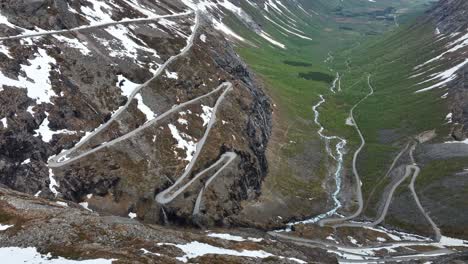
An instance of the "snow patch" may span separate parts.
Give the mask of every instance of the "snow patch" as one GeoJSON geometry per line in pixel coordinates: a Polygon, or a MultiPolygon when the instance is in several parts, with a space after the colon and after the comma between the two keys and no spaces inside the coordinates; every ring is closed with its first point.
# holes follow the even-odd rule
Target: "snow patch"
{"type": "MultiPolygon", "coordinates": [[[[46,50],[39,48],[37,53],[35,54],[35,58],[28,60],[30,65],[22,65],[20,70],[26,74],[24,76],[20,74],[16,80],[6,77],[0,70],[0,86],[5,86],[3,85],[18,87],[27,89],[28,98],[35,99],[37,104],[44,103],[50,103],[50,97],[55,93],[53,92],[50,80],[50,72],[52,69],[52,65],[56,65],[56,61],[53,57],[48,56],[46,50]]],[[[0,91],[4,90],[0,87],[0,91]]]]}
{"type": "MultiPolygon", "coordinates": [[[[225,255],[245,257],[258,258],[264,259],[264,258],[276,256],[272,254],[261,250],[245,250],[239,251],[212,246],[212,245],[195,241],[183,245],[182,244],[164,243],[158,243],[157,246],[173,246],[178,248],[183,251],[185,255],[181,257],[177,257],[178,260],[187,263],[191,259],[199,257],[210,254],[217,255],[225,255]]],[[[293,258],[287,258],[298,263],[307,263],[301,260],[293,258]]],[[[285,258],[284,256],[279,258],[285,258]]]]}
{"type": "Polygon", "coordinates": [[[241,242],[247,241],[258,242],[260,242],[264,240],[261,238],[251,238],[253,237],[243,238],[244,237],[229,234],[221,233],[211,233],[206,236],[216,238],[232,241],[241,242]]]}
{"type": "Polygon", "coordinates": [[[57,187],[60,187],[56,180],[55,180],[54,176],[55,176],[52,170],[53,169],[49,169],[49,182],[50,180],[49,187],[50,191],[56,196],[60,193],[57,191],[57,187]]]}
{"type": "Polygon", "coordinates": [[[213,108],[208,106],[202,105],[201,104],[203,112],[200,116],[202,118],[203,122],[203,126],[206,126],[209,122],[211,119],[213,112],[213,108]]]}
{"type": "Polygon", "coordinates": [[[138,216],[136,215],[138,214],[131,212],[128,214],[129,218],[134,219],[138,216]]]}
{"type": "Polygon", "coordinates": [[[77,133],[76,131],[72,131],[68,130],[65,129],[56,131],[52,131],[49,127],[48,113],[46,111],[46,116],[42,123],[41,124],[38,129],[35,130],[35,133],[42,138],[43,141],[49,143],[52,139],[54,135],[58,134],[62,134],[73,135],[77,133]]]}
{"type": "Polygon", "coordinates": [[[15,225],[8,225],[0,224],[0,231],[4,231],[14,226],[15,225]]]}
{"type": "Polygon", "coordinates": [[[86,56],[91,54],[91,50],[86,46],[87,44],[87,42],[82,42],[76,38],[68,38],[58,34],[53,36],[55,37],[54,38],[63,43],[65,43],[65,45],[72,48],[77,49],[84,55],[86,56]]]}
{"type": "Polygon", "coordinates": [[[286,46],[283,44],[273,39],[269,34],[264,31],[262,31],[258,34],[272,44],[283,49],[286,49],[286,46]]]}
{"type": "Polygon", "coordinates": [[[3,126],[5,129],[8,128],[7,118],[5,117],[0,120],[0,121],[3,125],[3,126]]]}
{"type": "Polygon", "coordinates": [[[213,18],[212,22],[213,26],[216,30],[220,31],[225,34],[229,36],[233,37],[236,39],[244,42],[245,40],[245,39],[236,33],[226,25],[220,21],[217,20],[213,18]]]}
{"type": "Polygon", "coordinates": [[[196,145],[197,145],[194,141],[192,137],[184,133],[180,133],[177,128],[177,127],[171,124],[168,125],[168,126],[174,139],[177,141],[176,148],[183,149],[181,150],[186,150],[186,157],[183,159],[189,162],[193,159],[193,156],[196,150],[196,145]]]}
{"type": "Polygon", "coordinates": [[[133,98],[137,99],[138,103],[138,109],[144,114],[145,114],[147,122],[153,119],[156,115],[152,110],[152,109],[145,104],[141,95],[141,93],[139,93],[133,98]]]}
{"type": "Polygon", "coordinates": [[[52,264],[110,264],[116,259],[103,259],[81,260],[71,260],[63,258],[64,257],[52,258],[51,253],[44,255],[38,252],[36,248],[32,247],[27,248],[11,247],[7,247],[3,248],[0,248],[0,258],[2,261],[2,263],[17,264],[23,263],[34,264],[41,264],[45,263],[52,264]]]}
{"type": "Polygon", "coordinates": [[[205,34],[201,34],[200,36],[200,40],[205,43],[206,43],[206,35],[205,34]]]}
{"type": "Polygon", "coordinates": [[[177,81],[178,77],[178,73],[176,72],[170,72],[167,70],[165,70],[166,76],[170,79],[176,79],[177,81]]]}

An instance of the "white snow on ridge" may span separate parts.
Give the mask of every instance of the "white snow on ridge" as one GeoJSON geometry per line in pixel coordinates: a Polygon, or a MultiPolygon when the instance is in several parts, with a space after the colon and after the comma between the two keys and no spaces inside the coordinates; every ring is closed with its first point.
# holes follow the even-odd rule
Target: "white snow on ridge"
{"type": "Polygon", "coordinates": [[[103,259],[81,260],[70,260],[62,257],[54,258],[53,259],[51,254],[44,255],[38,252],[36,248],[32,247],[25,248],[13,247],[7,247],[3,248],[0,248],[0,258],[2,261],[2,263],[15,264],[25,263],[32,264],[41,264],[45,263],[52,264],[110,264],[116,259],[103,259]]]}
{"type": "MultiPolygon", "coordinates": [[[[210,12],[218,11],[223,12],[220,8],[222,7],[230,11],[247,24],[254,23],[251,17],[241,8],[227,0],[218,0],[214,1],[202,0],[195,4],[195,0],[182,0],[182,2],[191,8],[199,10],[209,15],[212,19],[212,24],[214,28],[229,37],[232,37],[239,41],[245,42],[246,40],[221,21],[223,20],[210,15],[210,12]]],[[[261,30],[255,29],[255,32],[260,36],[275,46],[285,49],[287,47],[278,41],[274,40],[269,34],[261,30]]],[[[272,6],[279,14],[283,15],[282,8],[288,9],[279,1],[268,0],[265,6],[267,13],[268,11],[268,6],[272,6]],[[281,8],[277,6],[281,6],[281,8]]],[[[311,40],[312,39],[299,33],[302,32],[293,26],[291,26],[294,30],[290,30],[282,26],[271,20],[274,23],[285,31],[298,37],[311,40]],[[300,31],[298,32],[293,31],[300,31]]],[[[295,20],[285,15],[289,23],[294,23],[295,20]]],[[[205,37],[202,37],[202,41],[205,42],[205,37]]],[[[248,2],[250,5],[256,5],[252,3],[248,2]]]]}
{"type": "Polygon", "coordinates": [[[420,84],[428,82],[436,79],[440,80],[439,82],[433,85],[426,88],[421,89],[415,92],[418,93],[423,92],[434,89],[435,88],[441,87],[452,81],[458,77],[457,72],[466,65],[468,64],[468,59],[465,59],[464,61],[445,71],[440,73],[431,75],[432,78],[429,79],[421,83],[420,84]]]}
{"type": "Polygon", "coordinates": [[[282,26],[266,15],[265,14],[265,19],[266,19],[282,29],[283,30],[290,34],[292,34],[303,39],[312,40],[312,38],[308,37],[298,33],[292,31],[282,26]]]}
{"type": "Polygon", "coordinates": [[[226,25],[224,23],[217,20],[213,18],[212,23],[215,29],[220,31],[229,36],[231,36],[241,41],[245,41],[245,39],[236,33],[226,25]]]}
{"type": "MultiPolygon", "coordinates": [[[[460,37],[445,46],[448,47],[446,48],[450,47],[449,49],[437,56],[419,65],[414,68],[416,70],[421,68],[426,65],[438,60],[442,58],[447,54],[455,52],[463,48],[468,46],[468,33],[465,33],[460,37]]],[[[461,33],[456,34],[460,36],[461,33]]]]}

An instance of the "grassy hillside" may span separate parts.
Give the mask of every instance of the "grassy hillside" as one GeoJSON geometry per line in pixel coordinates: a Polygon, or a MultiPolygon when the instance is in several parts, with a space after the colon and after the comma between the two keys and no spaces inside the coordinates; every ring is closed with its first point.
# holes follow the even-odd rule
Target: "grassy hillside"
{"type": "MultiPolygon", "coordinates": [[[[368,92],[366,72],[373,73],[372,81],[377,88],[377,94],[356,112],[356,117],[370,143],[363,156],[372,154],[372,158],[361,160],[359,165],[363,170],[363,174],[379,175],[386,167],[386,161],[400,148],[391,144],[379,144],[379,132],[382,128],[395,129],[400,128],[398,124],[403,124],[403,130],[399,131],[401,138],[426,128],[425,123],[440,121],[440,118],[423,114],[433,97],[429,95],[421,95],[418,106],[407,96],[413,91],[405,90],[409,82],[396,76],[405,76],[411,67],[410,63],[398,65],[398,71],[393,71],[394,64],[388,63],[405,53],[399,45],[403,36],[393,37],[404,31],[394,19],[395,14],[400,16],[404,22],[416,16],[428,7],[428,1],[380,1],[376,4],[364,1],[303,1],[308,14],[295,7],[291,7],[291,11],[269,16],[276,24],[264,18],[262,13],[246,4],[242,7],[249,11],[255,19],[272,38],[286,45],[286,49],[278,48],[247,29],[240,21],[233,17],[225,19],[226,23],[256,46],[243,43],[238,44],[238,51],[243,58],[266,84],[276,105],[276,120],[275,127],[276,135],[273,139],[271,170],[264,187],[287,196],[298,196],[305,200],[316,199],[329,199],[330,195],[323,190],[324,179],[330,179],[330,192],[335,186],[330,174],[334,163],[328,162],[323,143],[316,133],[318,128],[313,121],[314,115],[311,107],[319,101],[319,95],[323,94],[328,100],[320,109],[321,121],[326,129],[325,133],[337,135],[347,138],[350,142],[348,153],[352,153],[353,149],[360,143],[354,129],[344,124],[350,108],[368,92]],[[295,27],[313,40],[304,39],[286,34],[278,25],[281,21],[294,20],[295,27]],[[345,76],[342,82],[343,92],[333,96],[328,90],[336,73],[330,69],[334,68],[345,76]],[[381,41],[384,32],[393,31],[381,41]],[[424,111],[411,111],[411,107],[417,107],[424,111]],[[391,84],[391,89],[379,88],[391,84]],[[328,54],[332,54],[336,58],[332,61],[328,54]],[[408,121],[400,122],[403,115],[408,121]],[[389,54],[389,50],[396,51],[389,54]]],[[[367,187],[374,184],[378,177],[366,177],[363,182],[367,187]]],[[[311,213],[318,213],[333,205],[321,202],[322,207],[311,213]]],[[[430,104],[432,112],[442,111],[443,105],[435,107],[430,104]]],[[[352,155],[346,155],[348,166],[352,155]]]]}

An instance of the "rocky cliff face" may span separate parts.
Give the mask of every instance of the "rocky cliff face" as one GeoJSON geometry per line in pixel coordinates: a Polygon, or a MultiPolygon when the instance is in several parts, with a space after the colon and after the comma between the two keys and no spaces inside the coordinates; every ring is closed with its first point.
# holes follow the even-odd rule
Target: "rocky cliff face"
{"type": "Polygon", "coordinates": [[[466,53],[468,50],[468,22],[467,18],[468,2],[456,0],[444,0],[437,3],[432,10],[429,11],[427,17],[437,25],[436,33],[447,37],[443,40],[446,45],[437,51],[443,55],[439,63],[452,66],[448,69],[454,73],[446,72],[450,77],[450,81],[447,85],[449,89],[446,96],[450,102],[450,121],[453,123],[451,135],[453,139],[461,141],[466,139],[468,135],[468,70],[466,53]]]}
{"type": "Polygon", "coordinates": [[[77,202],[86,202],[95,210],[125,216],[135,212],[140,220],[153,223],[195,223],[204,225],[231,224],[229,216],[241,209],[240,201],[255,198],[268,169],[265,152],[271,130],[271,109],[269,100],[246,66],[235,53],[232,46],[219,31],[213,30],[210,16],[193,12],[183,2],[173,1],[51,1],[2,1],[0,20],[0,98],[0,182],[13,189],[42,197],[60,197],[77,202]],[[164,204],[155,201],[155,196],[173,185],[180,191],[164,204]],[[226,152],[236,153],[236,159],[221,170],[216,164],[226,152]],[[194,217],[193,209],[197,196],[201,196],[200,213],[194,217]],[[210,181],[210,185],[203,186],[218,170],[220,175],[210,181]],[[221,86],[223,82],[231,83],[232,89],[221,86]],[[179,178],[191,167],[184,180],[179,178]],[[20,34],[24,37],[7,39],[20,34]],[[208,167],[210,172],[200,175],[208,167]],[[164,18],[156,18],[162,15],[170,15],[164,18]]]}

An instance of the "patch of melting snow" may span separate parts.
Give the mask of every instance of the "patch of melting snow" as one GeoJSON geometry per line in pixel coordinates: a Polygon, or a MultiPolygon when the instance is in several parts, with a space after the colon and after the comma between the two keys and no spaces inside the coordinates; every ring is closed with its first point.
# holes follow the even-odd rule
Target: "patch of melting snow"
{"type": "Polygon", "coordinates": [[[137,214],[132,212],[131,211],[128,215],[129,218],[134,219],[137,217],[137,214]]]}
{"type": "Polygon", "coordinates": [[[152,109],[145,104],[141,95],[141,93],[137,93],[139,94],[135,95],[135,99],[137,99],[138,103],[138,109],[146,116],[147,122],[153,119],[157,116],[156,115],[152,110],[152,109]]]}
{"type": "Polygon", "coordinates": [[[188,121],[186,119],[180,118],[177,120],[178,123],[182,125],[186,125],[187,126],[188,125],[188,121]]]}
{"type": "Polygon", "coordinates": [[[50,191],[56,196],[60,193],[57,191],[57,187],[59,187],[59,185],[56,181],[54,177],[55,176],[52,170],[53,169],[49,169],[49,182],[50,180],[49,187],[50,191]]]}
{"type": "Polygon", "coordinates": [[[359,247],[359,244],[357,240],[351,236],[349,236],[347,237],[350,242],[355,245],[358,245],[359,247]]]}
{"type": "Polygon", "coordinates": [[[105,31],[114,37],[112,40],[108,41],[114,44],[119,44],[124,48],[120,49],[112,49],[108,56],[115,57],[126,57],[130,58],[135,61],[137,61],[140,66],[145,66],[138,62],[138,51],[142,51],[148,53],[157,58],[161,58],[160,57],[155,50],[150,48],[145,44],[145,46],[141,45],[133,40],[139,40],[140,43],[144,44],[145,42],[140,39],[127,28],[122,25],[117,25],[106,28],[105,31]]]}
{"type": "Polygon", "coordinates": [[[122,75],[118,75],[118,80],[116,84],[116,86],[120,88],[122,90],[122,94],[127,97],[129,97],[135,89],[136,89],[142,85],[140,84],[138,84],[131,81],[122,75]]]}
{"type": "Polygon", "coordinates": [[[75,38],[68,38],[62,35],[58,34],[53,36],[59,41],[66,44],[66,46],[76,49],[78,49],[82,54],[86,56],[91,54],[91,50],[86,46],[88,44],[85,42],[81,42],[79,39],[75,38]]]}
{"type": "Polygon", "coordinates": [[[452,123],[452,121],[453,113],[449,113],[449,115],[448,113],[445,119],[447,122],[448,123],[452,123]]]}
{"type": "Polygon", "coordinates": [[[132,8],[141,13],[147,17],[152,17],[156,14],[156,10],[152,9],[147,6],[145,6],[141,5],[138,1],[134,0],[124,0],[124,2],[125,2],[132,7],[132,8]]]}
{"type": "Polygon", "coordinates": [[[15,264],[25,263],[32,264],[41,264],[45,263],[52,264],[111,264],[116,259],[103,259],[77,260],[71,260],[63,258],[64,257],[53,258],[50,253],[44,255],[38,252],[36,248],[32,247],[25,248],[13,247],[5,247],[0,249],[0,258],[2,261],[2,263],[15,264]]]}
{"type": "Polygon", "coordinates": [[[468,59],[465,59],[464,61],[447,70],[440,73],[432,74],[430,79],[423,81],[425,82],[418,83],[420,84],[435,80],[439,80],[439,82],[426,88],[421,89],[415,92],[418,93],[423,92],[434,89],[435,88],[441,87],[454,80],[458,77],[457,72],[461,69],[466,65],[468,64],[468,59]]]}
{"type": "Polygon", "coordinates": [[[286,46],[283,44],[275,40],[267,33],[263,31],[262,30],[259,34],[260,36],[272,44],[283,49],[286,49],[286,46]]]}
{"type": "Polygon", "coordinates": [[[468,139],[466,139],[462,141],[447,141],[443,143],[447,144],[468,144],[468,139]]]}
{"type": "Polygon", "coordinates": [[[171,72],[167,70],[165,70],[165,71],[167,78],[172,79],[173,79],[177,80],[178,78],[178,73],[176,72],[171,72]]]}
{"type": "Polygon", "coordinates": [[[105,2],[103,1],[89,1],[92,5],[92,7],[90,7],[82,5],[80,8],[81,14],[83,14],[86,18],[91,24],[96,23],[102,23],[113,22],[112,15],[112,7],[105,2]]]}
{"type": "Polygon", "coordinates": [[[158,253],[154,253],[145,249],[146,248],[142,248],[140,249],[143,253],[144,254],[154,255],[156,256],[160,256],[162,255],[158,253]]]}
{"type": "Polygon", "coordinates": [[[25,165],[30,163],[31,161],[29,158],[25,160],[21,163],[21,165],[25,165]]]}
{"type": "Polygon", "coordinates": [[[62,206],[63,207],[68,207],[68,204],[65,202],[59,201],[54,202],[58,205],[62,206]]]}
{"type": "Polygon", "coordinates": [[[14,226],[15,225],[8,225],[0,224],[0,231],[4,231],[14,226]]]}
{"type": "MultiPolygon", "coordinates": [[[[50,97],[55,94],[52,89],[50,78],[50,72],[52,69],[52,65],[56,65],[56,60],[48,55],[45,49],[38,48],[38,53],[35,54],[35,58],[28,60],[30,65],[21,65],[21,69],[25,74],[26,76],[19,75],[17,80],[6,77],[0,70],[0,86],[7,85],[27,89],[28,98],[35,99],[37,104],[44,103],[50,103],[50,97]]],[[[0,91],[4,90],[0,87],[0,91]]]]}
{"type": "Polygon", "coordinates": [[[241,242],[247,241],[258,242],[260,242],[264,240],[261,238],[251,238],[253,237],[244,238],[240,236],[233,235],[224,233],[211,233],[206,236],[216,238],[232,241],[241,242]]]}
{"type": "Polygon", "coordinates": [[[89,203],[87,202],[82,202],[78,204],[83,207],[85,209],[91,212],[93,212],[93,210],[89,208],[89,203]]]}
{"type": "Polygon", "coordinates": [[[66,129],[56,131],[52,131],[49,127],[48,113],[46,111],[46,116],[42,123],[41,124],[38,129],[35,130],[35,134],[38,136],[42,136],[41,137],[43,141],[48,143],[52,140],[53,136],[54,135],[58,134],[62,134],[73,135],[78,133],[75,131],[66,130],[66,129]]]}
{"type": "Polygon", "coordinates": [[[206,126],[209,122],[211,119],[213,112],[213,108],[208,106],[202,105],[201,105],[203,112],[204,113],[200,114],[200,118],[202,118],[203,122],[203,126],[206,126]]]}
{"type": "Polygon", "coordinates": [[[206,43],[206,35],[205,34],[201,34],[200,36],[200,40],[205,43],[206,43]]]}
{"type": "Polygon", "coordinates": [[[177,127],[171,124],[168,125],[168,126],[174,139],[178,142],[177,143],[176,147],[180,149],[186,150],[186,157],[183,159],[189,162],[193,159],[193,156],[196,150],[196,145],[197,145],[194,141],[192,137],[184,133],[180,133],[177,128],[177,127]]]}
{"type": "MultiPolygon", "coordinates": [[[[438,60],[439,60],[445,56],[446,54],[455,52],[467,46],[468,46],[468,33],[462,34],[464,33],[456,33],[451,35],[453,36],[451,37],[462,35],[456,39],[445,46],[449,49],[437,56],[415,67],[415,69],[419,69],[426,65],[438,60]]],[[[436,29],[436,33],[437,31],[439,29],[436,29]]]]}
{"type": "Polygon", "coordinates": [[[6,46],[0,43],[0,53],[2,53],[8,57],[8,58],[13,59],[13,58],[10,53],[9,51],[9,47],[6,46]]]}
{"type": "MultiPolygon", "coordinates": [[[[210,254],[215,255],[226,255],[243,257],[258,258],[262,259],[275,256],[272,254],[262,250],[245,250],[239,251],[213,246],[209,244],[194,241],[187,244],[181,245],[183,244],[163,243],[158,243],[157,246],[173,246],[178,248],[183,251],[185,255],[181,257],[177,257],[178,260],[187,263],[191,259],[199,257],[210,254]]],[[[298,263],[307,263],[295,258],[286,258],[298,263]]],[[[280,257],[281,258],[285,258],[287,257],[280,257]]]]}
{"type": "Polygon", "coordinates": [[[226,35],[233,37],[236,39],[244,42],[245,40],[245,39],[236,33],[226,25],[224,23],[213,18],[212,21],[213,26],[216,30],[220,31],[226,35]]]}
{"type": "Polygon", "coordinates": [[[8,128],[7,118],[5,117],[0,120],[0,121],[3,125],[3,126],[5,129],[8,128]]]}
{"type": "Polygon", "coordinates": [[[376,238],[378,242],[383,242],[388,241],[384,238],[382,237],[378,237],[376,238]]]}

